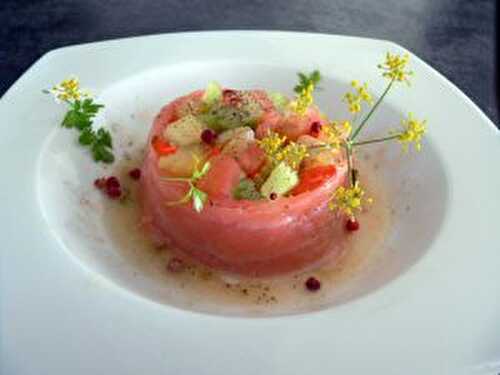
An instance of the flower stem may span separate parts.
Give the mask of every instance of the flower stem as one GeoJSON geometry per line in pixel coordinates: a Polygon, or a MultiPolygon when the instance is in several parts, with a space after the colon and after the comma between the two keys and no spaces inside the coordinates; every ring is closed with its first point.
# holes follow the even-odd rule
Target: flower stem
{"type": "Polygon", "coordinates": [[[386,137],[373,139],[365,141],[357,142],[352,143],[352,146],[358,146],[376,143],[378,143],[390,140],[396,139],[401,135],[399,134],[393,134],[395,135],[388,136],[386,137]]]}
{"type": "Polygon", "coordinates": [[[314,144],[312,145],[311,145],[307,147],[309,150],[314,149],[323,149],[321,148],[327,149],[331,149],[331,147],[327,144],[314,144]]]}
{"type": "Polygon", "coordinates": [[[344,145],[345,150],[346,152],[346,156],[348,168],[348,175],[350,186],[354,186],[355,181],[354,180],[352,170],[352,146],[349,142],[345,142],[344,145]]]}
{"type": "Polygon", "coordinates": [[[381,95],[377,101],[373,106],[370,111],[364,118],[360,124],[356,129],[352,135],[350,140],[354,140],[360,132],[365,125],[368,120],[377,108],[389,91],[392,86],[394,82],[393,78],[389,83],[382,95],[381,95]]]}

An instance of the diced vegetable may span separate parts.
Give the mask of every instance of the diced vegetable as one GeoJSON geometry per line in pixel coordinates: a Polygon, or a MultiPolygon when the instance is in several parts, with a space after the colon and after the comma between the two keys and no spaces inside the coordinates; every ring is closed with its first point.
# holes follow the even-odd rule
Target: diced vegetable
{"type": "Polygon", "coordinates": [[[308,158],[304,159],[303,164],[305,168],[309,169],[321,166],[328,166],[335,165],[342,161],[342,154],[340,150],[315,150],[315,152],[311,152],[308,158]]]}
{"type": "Polygon", "coordinates": [[[260,122],[255,131],[256,135],[256,138],[260,139],[266,136],[271,132],[275,132],[278,130],[283,118],[283,116],[277,111],[272,111],[264,114],[261,119],[260,122]]]}
{"type": "Polygon", "coordinates": [[[274,105],[276,109],[280,111],[284,111],[285,110],[288,103],[289,103],[289,99],[284,95],[278,92],[272,92],[268,93],[268,95],[269,99],[270,98],[274,105]]]}
{"type": "Polygon", "coordinates": [[[261,198],[260,194],[257,190],[255,184],[252,180],[246,178],[241,180],[239,184],[235,189],[233,193],[233,197],[238,200],[256,200],[261,198]]]}
{"type": "Polygon", "coordinates": [[[207,174],[201,179],[197,185],[199,189],[207,193],[211,197],[231,197],[236,186],[238,186],[242,172],[237,162],[232,157],[222,155],[217,157],[210,159],[211,167],[207,174]]]}
{"type": "Polygon", "coordinates": [[[254,142],[249,145],[244,151],[237,156],[237,160],[241,167],[249,177],[253,177],[262,167],[266,160],[266,156],[264,151],[254,142]]]}
{"type": "Polygon", "coordinates": [[[262,186],[260,190],[261,194],[266,197],[270,197],[271,193],[275,193],[277,196],[281,196],[285,194],[294,188],[298,184],[299,180],[297,172],[290,167],[284,163],[279,163],[273,170],[265,182],[262,186]]]}
{"type": "Polygon", "coordinates": [[[191,176],[196,166],[197,162],[200,162],[204,160],[205,148],[201,145],[193,145],[191,146],[181,147],[174,153],[170,155],[160,157],[158,163],[159,168],[165,171],[170,177],[187,177],[191,176]]]}
{"type": "Polygon", "coordinates": [[[209,107],[214,105],[220,101],[222,97],[222,90],[220,86],[217,82],[210,82],[207,86],[203,95],[202,100],[205,105],[209,107]]]}
{"type": "Polygon", "coordinates": [[[213,157],[217,156],[221,154],[221,151],[219,147],[215,146],[210,149],[209,157],[213,157]]]}
{"type": "Polygon", "coordinates": [[[237,128],[224,131],[218,135],[217,142],[217,143],[222,144],[226,143],[232,139],[237,138],[245,140],[250,140],[248,141],[254,140],[254,131],[249,127],[237,127],[237,128]]]}
{"type": "MultiPolygon", "coordinates": [[[[308,169],[314,168],[320,166],[332,165],[336,164],[342,160],[342,150],[319,148],[310,148],[308,157],[304,159],[303,166],[308,169]]],[[[304,135],[298,138],[297,143],[303,144],[309,147],[324,144],[324,141],[309,135],[304,135]]]]}
{"type": "Polygon", "coordinates": [[[168,125],[165,129],[163,133],[164,137],[171,143],[181,146],[186,146],[202,142],[201,141],[201,134],[204,128],[204,124],[198,119],[192,115],[188,115],[168,125]]]}
{"type": "Polygon", "coordinates": [[[222,149],[222,153],[229,155],[233,157],[237,157],[241,154],[247,149],[250,144],[254,142],[254,133],[252,129],[247,127],[241,127],[233,130],[229,130],[222,133],[223,139],[227,139],[226,133],[231,132],[232,137],[225,143],[222,149]]]}
{"type": "Polygon", "coordinates": [[[320,140],[317,138],[310,135],[302,135],[297,139],[297,143],[303,144],[309,147],[310,146],[319,145],[325,143],[321,140],[320,140]]]}
{"type": "Polygon", "coordinates": [[[310,126],[310,122],[307,116],[301,116],[294,113],[290,113],[283,120],[280,124],[280,133],[284,135],[289,139],[295,141],[301,136],[309,133],[310,126]]]}
{"type": "Polygon", "coordinates": [[[247,126],[252,128],[256,126],[258,120],[262,115],[263,112],[260,104],[249,96],[241,92],[241,100],[239,100],[237,105],[234,105],[222,102],[217,102],[209,108],[202,114],[199,117],[208,127],[217,131],[232,129],[243,126],[247,126]]]}
{"type": "Polygon", "coordinates": [[[325,165],[303,170],[300,174],[300,183],[291,191],[292,195],[297,195],[309,191],[313,190],[322,185],[326,180],[330,178],[336,174],[336,167],[333,165],[325,165]]]}
{"type": "Polygon", "coordinates": [[[153,148],[158,155],[163,156],[172,154],[176,152],[177,151],[177,147],[170,144],[158,136],[154,136],[152,140],[152,144],[153,148]]]}

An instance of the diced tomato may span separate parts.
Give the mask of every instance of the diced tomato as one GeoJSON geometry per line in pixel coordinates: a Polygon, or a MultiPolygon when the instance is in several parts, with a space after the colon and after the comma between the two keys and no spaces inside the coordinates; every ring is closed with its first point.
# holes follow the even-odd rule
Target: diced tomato
{"type": "Polygon", "coordinates": [[[238,163],[231,157],[223,155],[211,159],[211,166],[206,176],[201,179],[197,186],[211,197],[230,197],[234,189],[239,183],[242,171],[238,163]]]}
{"type": "Polygon", "coordinates": [[[223,92],[223,101],[226,105],[237,106],[242,100],[241,94],[236,90],[228,89],[224,89],[223,92]]]}
{"type": "Polygon", "coordinates": [[[238,154],[237,160],[240,166],[246,174],[250,177],[255,175],[261,168],[265,162],[266,156],[264,152],[256,143],[251,143],[239,156],[238,154]]]}
{"type": "Polygon", "coordinates": [[[310,122],[308,117],[292,113],[285,118],[280,124],[278,133],[285,135],[289,140],[294,141],[298,139],[302,135],[308,134],[310,129],[310,122]]]}
{"type": "Polygon", "coordinates": [[[255,131],[255,135],[257,139],[261,139],[269,134],[269,132],[276,131],[279,125],[282,120],[282,115],[277,111],[272,111],[264,113],[260,121],[260,122],[255,131]]]}
{"type": "Polygon", "coordinates": [[[176,146],[170,144],[158,136],[154,136],[152,140],[152,145],[154,149],[157,154],[162,156],[172,154],[176,152],[177,148],[176,146]]]}
{"type": "Polygon", "coordinates": [[[299,184],[291,191],[292,195],[297,195],[309,191],[313,190],[318,187],[322,185],[326,180],[330,178],[336,174],[336,167],[333,165],[325,165],[303,170],[299,175],[300,179],[299,184]]]}
{"type": "Polygon", "coordinates": [[[209,157],[212,157],[220,155],[221,151],[221,149],[219,147],[215,146],[211,148],[210,155],[209,157]]]}

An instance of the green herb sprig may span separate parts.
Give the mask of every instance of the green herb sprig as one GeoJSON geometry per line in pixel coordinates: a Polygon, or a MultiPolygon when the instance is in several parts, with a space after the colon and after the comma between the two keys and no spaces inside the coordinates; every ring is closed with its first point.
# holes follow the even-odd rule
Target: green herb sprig
{"type": "Polygon", "coordinates": [[[309,74],[305,74],[301,72],[297,74],[299,78],[299,82],[294,88],[294,92],[300,95],[300,94],[310,86],[316,87],[318,83],[319,83],[321,79],[321,75],[319,71],[315,70],[309,74]]]}
{"type": "Polygon", "coordinates": [[[172,202],[167,202],[167,205],[170,206],[178,205],[186,203],[192,200],[195,211],[199,213],[203,210],[205,204],[208,198],[208,194],[196,187],[196,183],[204,176],[207,174],[211,167],[209,160],[202,165],[201,169],[195,168],[191,176],[186,178],[163,177],[162,180],[166,181],[175,182],[185,182],[189,184],[189,190],[180,200],[172,202]]]}
{"type": "Polygon", "coordinates": [[[93,157],[96,162],[112,163],[115,159],[112,150],[112,138],[110,132],[102,127],[95,131],[93,128],[93,121],[99,110],[105,106],[97,103],[88,94],[80,89],[78,78],[70,78],[63,81],[49,90],[45,90],[42,92],[51,94],[55,97],[56,101],[65,103],[70,107],[62,122],[61,126],[69,129],[74,128],[80,132],[78,142],[83,146],[89,147],[93,157]]]}

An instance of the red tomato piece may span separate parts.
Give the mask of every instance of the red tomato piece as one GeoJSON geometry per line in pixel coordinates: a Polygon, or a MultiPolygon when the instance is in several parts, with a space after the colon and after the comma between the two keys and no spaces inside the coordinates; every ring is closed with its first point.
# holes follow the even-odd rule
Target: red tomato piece
{"type": "Polygon", "coordinates": [[[152,145],[155,151],[158,155],[167,155],[172,154],[176,152],[177,148],[176,146],[170,144],[164,140],[157,136],[154,136],[152,140],[152,145]]]}
{"type": "Polygon", "coordinates": [[[299,175],[300,179],[299,184],[291,191],[292,195],[297,195],[309,191],[313,190],[323,184],[326,180],[330,178],[336,174],[336,167],[333,165],[325,165],[303,170],[299,175]]]}
{"type": "Polygon", "coordinates": [[[221,151],[219,147],[215,146],[213,148],[212,146],[210,153],[210,157],[212,157],[220,155],[221,151]]]}

